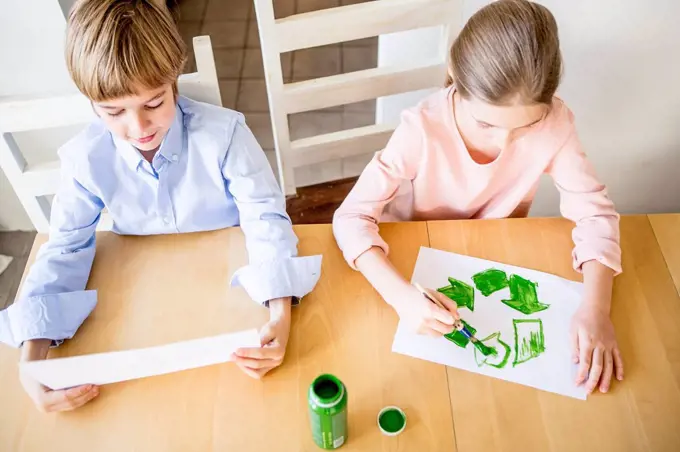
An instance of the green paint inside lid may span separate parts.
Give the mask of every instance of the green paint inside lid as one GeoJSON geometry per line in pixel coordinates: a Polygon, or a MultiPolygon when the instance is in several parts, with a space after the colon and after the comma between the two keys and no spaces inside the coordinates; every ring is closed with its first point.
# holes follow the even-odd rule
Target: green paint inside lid
{"type": "Polygon", "coordinates": [[[406,421],[406,417],[403,411],[397,407],[387,407],[380,411],[378,418],[378,423],[382,431],[386,434],[391,435],[395,435],[401,432],[405,427],[406,421]]]}

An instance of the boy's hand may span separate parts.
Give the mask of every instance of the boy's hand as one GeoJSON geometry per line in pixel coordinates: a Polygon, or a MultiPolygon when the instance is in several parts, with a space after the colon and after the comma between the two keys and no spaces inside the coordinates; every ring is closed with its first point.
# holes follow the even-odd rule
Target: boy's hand
{"type": "Polygon", "coordinates": [[[623,363],[616,339],[613,325],[607,312],[598,308],[596,304],[585,300],[580,306],[572,319],[571,330],[573,361],[579,365],[576,381],[577,385],[585,383],[589,394],[599,385],[600,392],[606,393],[609,389],[612,375],[616,376],[617,380],[622,380],[624,374],[623,363]]]}
{"type": "Polygon", "coordinates": [[[291,298],[270,300],[270,320],[260,331],[260,337],[262,348],[245,348],[237,349],[233,355],[233,360],[241,369],[245,373],[253,378],[260,379],[271,370],[282,364],[285,354],[290,331],[291,315],[291,298]]]}
{"type": "MultiPolygon", "coordinates": [[[[55,412],[72,410],[80,407],[96,397],[99,393],[99,388],[94,385],[84,385],[72,388],[61,390],[53,390],[49,389],[20,371],[20,380],[24,389],[39,410],[43,412],[55,412]]],[[[23,345],[21,360],[26,361],[45,359],[51,341],[47,340],[37,340],[33,341],[28,341],[23,345]]]]}

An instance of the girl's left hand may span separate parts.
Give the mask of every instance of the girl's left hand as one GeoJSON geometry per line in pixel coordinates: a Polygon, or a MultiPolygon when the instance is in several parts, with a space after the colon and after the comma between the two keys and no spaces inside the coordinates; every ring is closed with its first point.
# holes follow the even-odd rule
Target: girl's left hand
{"type": "Polygon", "coordinates": [[[573,357],[573,361],[579,365],[576,381],[577,386],[585,382],[587,391],[591,393],[599,385],[600,392],[606,393],[609,389],[612,376],[615,375],[617,380],[623,380],[623,363],[616,339],[613,325],[608,314],[586,299],[573,316],[571,326],[571,334],[573,357]]]}
{"type": "Polygon", "coordinates": [[[244,373],[256,379],[260,379],[271,370],[281,365],[284,359],[287,344],[289,336],[291,319],[290,308],[290,300],[288,300],[287,305],[284,309],[280,310],[274,307],[270,301],[270,308],[272,311],[271,320],[261,328],[260,333],[261,348],[245,348],[237,349],[232,356],[233,360],[244,373]]]}

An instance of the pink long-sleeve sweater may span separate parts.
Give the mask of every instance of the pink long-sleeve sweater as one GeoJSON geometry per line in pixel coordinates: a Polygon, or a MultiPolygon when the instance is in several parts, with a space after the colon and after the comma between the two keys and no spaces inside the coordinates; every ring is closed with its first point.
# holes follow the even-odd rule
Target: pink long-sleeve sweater
{"type": "Polygon", "coordinates": [[[388,246],[380,236],[378,224],[385,221],[503,218],[526,216],[533,200],[541,175],[545,173],[551,176],[560,193],[560,210],[565,217],[575,222],[573,260],[574,269],[579,270],[584,262],[595,259],[620,274],[621,270],[621,253],[619,243],[619,215],[582,150],[575,128],[573,114],[560,99],[554,98],[552,108],[545,118],[515,137],[493,162],[486,164],[475,163],[467,150],[453,118],[453,87],[435,92],[414,108],[403,113],[401,122],[384,150],[378,152],[365,169],[354,188],[335,214],[333,224],[335,237],[347,261],[354,268],[355,259],[373,246],[380,247],[388,254],[388,246]]]}

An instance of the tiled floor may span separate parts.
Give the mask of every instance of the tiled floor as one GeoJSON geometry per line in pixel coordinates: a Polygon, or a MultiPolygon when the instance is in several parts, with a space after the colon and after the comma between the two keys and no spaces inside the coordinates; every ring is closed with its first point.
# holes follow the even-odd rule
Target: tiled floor
{"type": "MultiPolygon", "coordinates": [[[[213,46],[224,107],[235,109],[245,114],[248,124],[267,153],[270,162],[275,166],[275,158],[272,132],[257,25],[252,0],[178,0],[179,29],[190,47],[192,37],[199,35],[210,35],[213,46]]],[[[350,42],[302,50],[281,55],[285,82],[293,82],[376,67],[377,63],[377,37],[350,42]]],[[[373,124],[375,120],[375,100],[350,105],[290,115],[290,132],[292,140],[373,124]]],[[[370,159],[370,154],[296,169],[296,183],[301,186],[311,185],[330,180],[343,179],[358,175],[370,159]]],[[[360,2],[367,0],[273,0],[276,18],[280,18],[295,14],[360,2]]],[[[192,54],[186,71],[196,70],[192,54]]]]}

